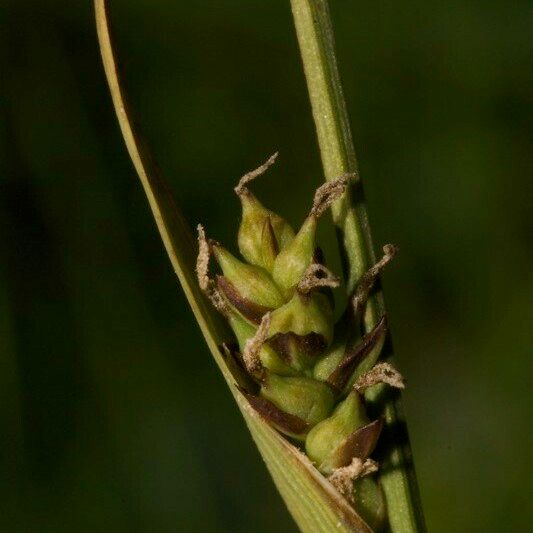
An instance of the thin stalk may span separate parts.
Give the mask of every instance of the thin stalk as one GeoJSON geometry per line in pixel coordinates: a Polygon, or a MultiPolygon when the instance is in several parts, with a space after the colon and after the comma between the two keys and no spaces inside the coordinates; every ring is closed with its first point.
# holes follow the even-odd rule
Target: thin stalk
{"type": "MultiPolygon", "coordinates": [[[[327,181],[349,172],[357,173],[357,165],[347,112],[335,56],[334,39],[327,0],[290,0],[310,98],[324,172],[327,181]]],[[[387,500],[390,527],[393,532],[403,533],[424,531],[425,527],[407,432],[399,401],[387,395],[383,408],[383,415],[386,422],[380,478],[387,500]]],[[[360,277],[375,259],[361,182],[358,178],[352,191],[334,204],[332,210],[344,266],[347,289],[350,293],[360,277]]],[[[366,325],[370,329],[384,312],[383,298],[378,294],[369,302],[365,318],[366,325]]]]}

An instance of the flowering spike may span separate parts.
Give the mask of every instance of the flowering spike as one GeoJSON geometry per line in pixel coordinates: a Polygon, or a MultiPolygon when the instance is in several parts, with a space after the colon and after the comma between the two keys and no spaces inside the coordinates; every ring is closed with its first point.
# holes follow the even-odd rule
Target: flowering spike
{"type": "Polygon", "coordinates": [[[224,348],[225,359],[242,393],[256,412],[281,433],[300,441],[317,468],[365,517],[368,523],[379,527],[383,522],[385,503],[379,485],[369,476],[378,466],[370,458],[383,426],[382,418],[370,422],[366,414],[364,390],[382,382],[403,388],[402,376],[386,363],[376,364],[386,338],[387,328],[385,316],[366,335],[362,335],[362,317],[370,292],[380,273],[397,251],[391,244],[384,247],[384,256],[361,277],[348,307],[335,325],[333,291],[341,282],[324,264],[315,241],[318,220],[347,187],[354,175],[346,174],[317,188],[310,212],[296,235],[284,219],[262,206],[249,189],[250,182],[268,169],[276,159],[276,153],[264,164],[241,179],[235,189],[242,205],[242,218],[237,242],[244,261],[237,258],[217,242],[207,240],[203,227],[198,227],[199,253],[196,267],[199,285],[213,303],[226,317],[238,341],[238,348],[224,348]],[[209,276],[209,262],[213,253],[223,273],[214,280],[209,276]]]}

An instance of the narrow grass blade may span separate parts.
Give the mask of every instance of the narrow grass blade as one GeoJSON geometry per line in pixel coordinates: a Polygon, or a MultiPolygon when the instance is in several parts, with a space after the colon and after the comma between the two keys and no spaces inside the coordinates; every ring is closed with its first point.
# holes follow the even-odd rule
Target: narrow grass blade
{"type": "Polygon", "coordinates": [[[108,3],[104,0],[95,0],[96,23],[103,62],[120,127],[128,150],[143,186],[167,252],[210,349],[243,415],[251,433],[280,493],[301,530],[305,532],[371,532],[369,528],[354,510],[333,488],[298,449],[293,446],[259,417],[236,387],[219,349],[220,343],[227,339],[224,326],[204,298],[197,285],[194,271],[196,247],[189,227],[180,213],[145,144],[142,140],[129,112],[124,89],[121,84],[109,26],[108,3]]]}

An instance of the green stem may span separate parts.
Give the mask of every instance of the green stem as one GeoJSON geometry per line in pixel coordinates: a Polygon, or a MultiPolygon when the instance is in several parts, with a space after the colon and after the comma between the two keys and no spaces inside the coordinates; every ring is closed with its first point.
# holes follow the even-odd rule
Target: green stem
{"type": "MultiPolygon", "coordinates": [[[[343,93],[338,72],[334,47],[334,39],[327,0],[290,0],[315,123],[325,177],[328,181],[348,172],[357,173],[357,165],[343,93]]],[[[425,530],[424,522],[405,424],[399,401],[387,396],[383,409],[386,425],[384,436],[382,464],[380,478],[386,496],[390,527],[393,532],[417,532],[425,530]]],[[[375,258],[361,182],[358,177],[354,188],[333,206],[333,218],[337,231],[344,262],[347,290],[351,293],[357,281],[375,258]]],[[[367,327],[373,326],[385,310],[380,294],[369,303],[365,319],[367,327]]]]}

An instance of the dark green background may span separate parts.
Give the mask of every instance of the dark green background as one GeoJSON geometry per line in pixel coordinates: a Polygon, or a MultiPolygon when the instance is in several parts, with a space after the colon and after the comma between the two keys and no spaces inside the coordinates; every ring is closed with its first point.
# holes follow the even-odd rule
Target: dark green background
{"type": "MultiPolygon", "coordinates": [[[[9,0],[2,5],[0,36],[0,365],[0,530],[8,532],[106,531],[185,532],[292,531],[296,530],[271,482],[197,328],[166,257],[116,124],[97,48],[91,3],[78,0],[9,0]]],[[[370,2],[331,0],[340,64],[376,244],[395,242],[402,248],[396,264],[383,277],[398,362],[409,381],[405,401],[426,517],[431,532],[527,531],[529,523],[531,401],[527,390],[531,372],[531,189],[533,156],[528,137],[532,121],[533,3],[519,0],[370,2]]],[[[281,154],[276,169],[256,185],[258,194],[297,225],[322,174],[288,2],[279,0],[123,0],[110,2],[132,104],[191,225],[203,220],[212,236],[233,245],[240,211],[231,189],[238,177],[278,148],[281,154]]]]}

